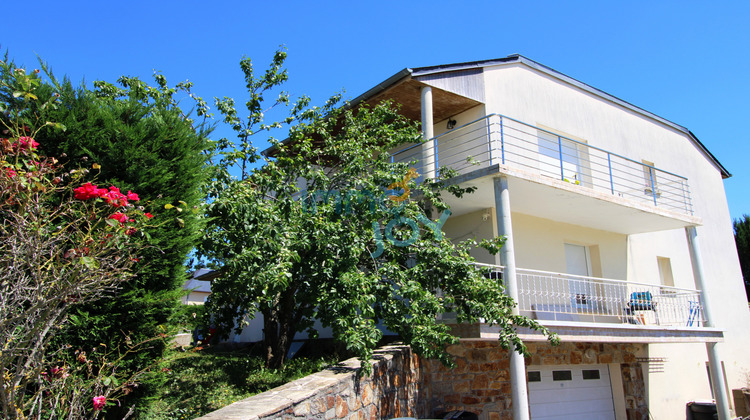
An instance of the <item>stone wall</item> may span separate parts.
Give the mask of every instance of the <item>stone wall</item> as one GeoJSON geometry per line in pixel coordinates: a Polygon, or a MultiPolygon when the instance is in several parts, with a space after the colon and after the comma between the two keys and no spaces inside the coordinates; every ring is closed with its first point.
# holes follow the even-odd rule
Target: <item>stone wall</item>
{"type": "MultiPolygon", "coordinates": [[[[459,344],[451,346],[446,350],[455,358],[456,365],[454,369],[446,368],[436,361],[422,360],[422,382],[418,408],[420,417],[438,418],[441,413],[454,410],[464,410],[478,414],[480,419],[495,420],[512,420],[512,407],[509,365],[509,353],[495,341],[462,340],[459,344]]],[[[647,411],[645,399],[645,388],[640,364],[636,363],[636,355],[644,350],[644,345],[635,344],[585,343],[562,343],[555,347],[546,342],[527,342],[530,356],[526,358],[526,365],[616,364],[621,364],[628,419],[643,419],[642,413],[647,411]]]]}
{"type": "Polygon", "coordinates": [[[450,346],[446,349],[455,359],[455,367],[451,369],[434,360],[422,360],[422,383],[420,399],[418,403],[420,417],[437,418],[443,413],[455,410],[465,410],[479,415],[480,419],[505,420],[512,420],[511,403],[511,393],[508,351],[503,350],[497,341],[477,341],[463,340],[458,344],[450,346]]]}
{"type": "MultiPolygon", "coordinates": [[[[399,417],[440,418],[448,411],[463,410],[475,413],[483,420],[512,420],[512,406],[508,351],[503,349],[497,341],[462,340],[446,349],[455,359],[455,368],[446,368],[438,361],[418,358],[407,346],[388,346],[376,352],[371,375],[363,377],[355,375],[360,363],[354,358],[336,366],[228,406],[199,419],[241,419],[246,420],[280,418],[287,419],[383,419],[399,417]]],[[[527,365],[606,364],[615,363],[620,365],[628,420],[647,419],[646,393],[641,366],[636,360],[636,355],[642,352],[646,346],[640,344],[568,343],[552,346],[546,342],[532,342],[527,344],[531,355],[526,360],[527,365]]]]}
{"type": "Polygon", "coordinates": [[[387,346],[375,352],[372,375],[359,378],[356,373],[361,364],[355,359],[350,359],[336,366],[235,403],[199,418],[201,420],[312,419],[375,419],[399,417],[416,415],[419,382],[419,360],[407,346],[387,346]]]}
{"type": "Polygon", "coordinates": [[[623,380],[623,386],[625,394],[626,411],[628,420],[640,420],[649,418],[649,411],[646,396],[645,382],[643,376],[643,371],[641,363],[623,363],[621,366],[621,372],[623,380]]]}

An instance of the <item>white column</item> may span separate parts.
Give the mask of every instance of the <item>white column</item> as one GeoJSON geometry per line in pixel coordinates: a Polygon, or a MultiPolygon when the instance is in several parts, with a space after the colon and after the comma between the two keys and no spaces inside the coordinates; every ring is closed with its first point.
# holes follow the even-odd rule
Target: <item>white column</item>
{"type": "MultiPolygon", "coordinates": [[[[506,236],[506,241],[500,253],[501,264],[505,266],[503,278],[507,294],[518,303],[518,289],[512,228],[508,184],[507,178],[503,176],[494,178],[494,191],[498,230],[500,235],[506,236]]],[[[513,420],[530,420],[528,401],[528,392],[526,380],[525,361],[523,355],[511,349],[510,356],[510,373],[512,397],[513,420]]],[[[512,314],[520,314],[517,305],[513,310],[512,314]]]]}
{"type": "MultiPolygon", "coordinates": [[[[708,298],[706,277],[705,277],[697,232],[695,227],[690,226],[685,228],[688,242],[696,287],[700,288],[701,298],[706,327],[715,327],[713,316],[708,298]]],[[[724,385],[725,381],[724,373],[721,366],[721,360],[715,343],[711,342],[706,342],[709,366],[709,370],[713,387],[713,391],[717,406],[718,416],[720,420],[731,420],[728,398],[724,385]]]]}
{"type": "Polygon", "coordinates": [[[437,151],[435,147],[434,141],[430,140],[434,138],[434,132],[432,92],[431,87],[426,86],[421,89],[421,117],[423,136],[425,141],[422,146],[422,163],[420,173],[424,178],[435,178],[435,160],[437,151]]]}

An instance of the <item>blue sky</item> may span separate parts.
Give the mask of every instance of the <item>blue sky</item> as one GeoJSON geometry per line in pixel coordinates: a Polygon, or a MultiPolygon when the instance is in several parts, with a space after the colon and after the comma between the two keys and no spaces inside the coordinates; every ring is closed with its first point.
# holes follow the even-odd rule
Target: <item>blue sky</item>
{"type": "MultiPolygon", "coordinates": [[[[36,54],[49,63],[56,75],[67,75],[74,81],[114,80],[121,75],[139,76],[150,81],[154,69],[162,72],[172,84],[187,79],[195,83],[195,92],[206,99],[229,96],[244,102],[244,84],[238,63],[243,56],[249,56],[262,70],[282,43],[288,50],[289,83],[284,87],[294,95],[308,94],[318,104],[332,94],[345,89],[345,96],[352,99],[403,68],[503,57],[517,52],[690,129],[734,176],[725,182],[732,218],[750,212],[750,136],[747,129],[750,91],[750,1],[713,2],[683,1],[645,2],[566,1],[426,2],[231,2],[208,2],[92,2],[62,1],[11,2],[3,7],[6,23],[0,44],[17,63],[36,68],[36,54]]],[[[256,138],[259,147],[264,148],[264,139],[256,138]]]]}

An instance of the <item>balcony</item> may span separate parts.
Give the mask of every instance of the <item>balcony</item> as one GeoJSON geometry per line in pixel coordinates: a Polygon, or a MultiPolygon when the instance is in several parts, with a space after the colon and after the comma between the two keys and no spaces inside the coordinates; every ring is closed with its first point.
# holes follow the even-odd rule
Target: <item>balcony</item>
{"type": "MultiPolygon", "coordinates": [[[[536,320],[560,335],[563,340],[603,342],[691,342],[722,341],[722,331],[706,327],[700,291],[666,286],[524,269],[516,269],[518,287],[518,307],[520,314],[536,320]]],[[[489,278],[502,279],[505,269],[501,266],[476,264],[487,272],[489,278]]],[[[494,334],[492,327],[480,326],[474,332],[480,338],[490,338],[494,334]]],[[[538,340],[543,338],[538,333],[524,330],[521,337],[527,340],[538,340]]]]}
{"type": "MultiPolygon", "coordinates": [[[[493,114],[449,131],[423,143],[402,148],[392,153],[392,162],[411,162],[420,174],[433,177],[436,168],[449,167],[457,172],[453,182],[475,186],[492,192],[492,175],[503,174],[508,176],[512,197],[513,211],[560,221],[628,234],[671,229],[700,224],[700,219],[694,216],[687,178],[681,176],[498,114],[493,114]],[[545,203],[540,206],[540,197],[545,197],[545,203]]],[[[455,215],[484,208],[494,207],[493,195],[485,193],[466,199],[449,202],[455,215]]]]}

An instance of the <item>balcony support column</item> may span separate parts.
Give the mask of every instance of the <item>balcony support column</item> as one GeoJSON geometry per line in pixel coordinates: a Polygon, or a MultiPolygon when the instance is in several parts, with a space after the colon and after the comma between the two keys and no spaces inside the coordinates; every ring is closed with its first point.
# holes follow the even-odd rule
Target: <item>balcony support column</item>
{"type": "MultiPolygon", "coordinates": [[[[511,209],[509,199],[508,179],[504,176],[494,178],[494,192],[498,231],[498,234],[506,236],[506,241],[500,253],[501,264],[505,266],[503,276],[506,293],[518,303],[518,287],[511,218],[511,209]]],[[[525,361],[523,355],[511,349],[510,354],[510,372],[512,399],[512,411],[514,420],[530,420],[530,415],[528,400],[528,392],[526,380],[525,361]]],[[[517,305],[512,311],[513,314],[519,314],[519,309],[517,305]]]]}
{"type": "MultiPolygon", "coordinates": [[[[700,290],[700,294],[703,308],[703,313],[706,327],[715,327],[707,291],[707,283],[703,267],[703,263],[700,250],[699,238],[696,227],[690,226],[685,228],[687,238],[689,246],[691,260],[696,286],[700,290]]],[[[728,398],[724,384],[726,383],[724,373],[721,364],[721,359],[715,342],[707,342],[706,345],[709,365],[709,369],[714,395],[716,402],[719,420],[731,420],[728,398]]]]}
{"type": "Polygon", "coordinates": [[[425,178],[435,178],[435,162],[437,152],[434,137],[434,132],[432,91],[430,86],[424,86],[421,90],[421,122],[424,140],[421,151],[422,157],[422,167],[419,172],[425,178]]]}

